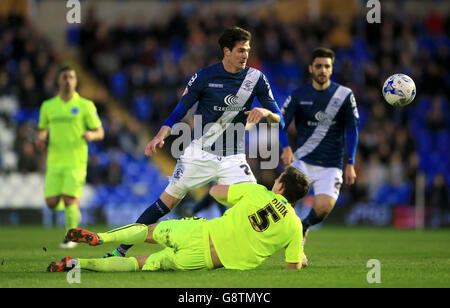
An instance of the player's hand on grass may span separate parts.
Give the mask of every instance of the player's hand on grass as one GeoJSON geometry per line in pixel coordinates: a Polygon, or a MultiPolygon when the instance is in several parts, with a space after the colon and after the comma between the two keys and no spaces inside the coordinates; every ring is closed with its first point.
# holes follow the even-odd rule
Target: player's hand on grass
{"type": "Polygon", "coordinates": [[[286,146],[288,147],[283,148],[283,151],[281,157],[282,160],[284,165],[286,166],[291,164],[294,160],[294,155],[290,146],[286,146]]]}
{"type": "Polygon", "coordinates": [[[350,185],[354,184],[355,182],[356,177],[356,173],[353,165],[349,164],[347,164],[345,172],[345,184],[350,185]]]}
{"type": "Polygon", "coordinates": [[[145,155],[148,156],[152,156],[156,151],[157,146],[159,146],[159,148],[162,148],[164,144],[164,140],[162,138],[158,137],[154,137],[147,145],[145,151],[145,155]]]}

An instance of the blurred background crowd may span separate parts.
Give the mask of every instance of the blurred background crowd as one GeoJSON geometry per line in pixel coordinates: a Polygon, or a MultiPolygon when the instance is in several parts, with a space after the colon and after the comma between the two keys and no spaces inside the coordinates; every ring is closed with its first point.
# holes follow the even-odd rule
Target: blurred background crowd
{"type": "MultiPolygon", "coordinates": [[[[238,25],[252,32],[252,50],[248,65],[260,69],[268,78],[277,103],[281,106],[291,91],[308,80],[307,67],[311,50],[319,46],[331,47],[337,54],[332,79],[352,89],[355,94],[361,120],[356,164],[357,182],[352,187],[343,186],[337,206],[346,208],[359,203],[392,206],[415,205],[419,174],[425,175],[425,204],[427,216],[426,224],[432,226],[450,224],[450,155],[450,111],[449,107],[450,87],[450,17],[447,10],[437,9],[443,2],[435,0],[436,8],[414,14],[405,9],[412,1],[390,1],[390,11],[383,7],[381,24],[367,24],[364,1],[355,1],[357,8],[350,19],[343,20],[332,11],[322,10],[319,18],[284,19],[268,7],[263,13],[243,15],[231,5],[227,13],[212,10],[209,14],[198,14],[199,6],[174,3],[170,14],[161,16],[152,22],[132,21],[122,18],[113,23],[104,23],[92,1],[83,1],[82,5],[87,6],[81,24],[68,30],[66,40],[77,55],[83,69],[97,78],[110,95],[118,101],[120,110],[131,115],[135,120],[126,122],[109,106],[107,98],[94,100],[106,132],[104,141],[91,144],[87,182],[94,187],[90,202],[93,206],[106,207],[110,204],[150,203],[164,189],[167,179],[158,165],[143,157],[143,129],[153,135],[175,107],[190,77],[199,69],[221,60],[222,55],[217,43],[218,37],[227,26],[238,25]],[[417,94],[414,103],[404,108],[393,108],[384,102],[381,92],[382,85],[387,77],[399,72],[409,75],[416,82],[417,94]]],[[[59,65],[65,61],[63,51],[57,50],[28,17],[9,13],[0,17],[0,172],[4,174],[45,172],[45,154],[35,151],[34,138],[41,101],[55,95],[55,79],[59,65]]],[[[260,183],[269,186],[282,169],[260,170],[257,159],[250,159],[252,169],[260,183]]],[[[291,144],[295,146],[295,134],[291,127],[290,134],[291,144]]],[[[210,2],[200,0],[200,6],[210,2]]],[[[243,1],[250,6],[253,1],[243,1]]]]}

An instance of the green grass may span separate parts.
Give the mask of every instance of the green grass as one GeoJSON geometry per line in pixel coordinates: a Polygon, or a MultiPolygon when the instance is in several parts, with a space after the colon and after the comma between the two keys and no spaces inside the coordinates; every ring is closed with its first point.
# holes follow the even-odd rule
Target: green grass
{"type": "MultiPolygon", "coordinates": [[[[298,272],[285,270],[284,252],[280,251],[268,259],[259,268],[248,271],[234,271],[222,269],[212,271],[174,272],[101,273],[81,271],[81,284],[69,284],[66,279],[66,273],[46,273],[46,268],[49,263],[66,255],[77,257],[99,257],[112,250],[116,246],[111,244],[95,247],[79,244],[77,248],[70,250],[59,249],[58,245],[63,236],[64,229],[48,229],[38,226],[0,227],[0,288],[11,287],[139,287],[190,288],[263,288],[346,287],[450,287],[450,229],[420,231],[379,228],[328,227],[310,231],[306,247],[306,251],[310,266],[298,272]],[[381,264],[381,284],[368,284],[366,277],[369,270],[366,266],[368,259],[378,259],[381,264]]],[[[157,245],[141,244],[130,250],[130,256],[144,255],[160,249],[157,245]]],[[[103,226],[89,226],[90,231],[104,231],[108,229],[103,226]]]]}

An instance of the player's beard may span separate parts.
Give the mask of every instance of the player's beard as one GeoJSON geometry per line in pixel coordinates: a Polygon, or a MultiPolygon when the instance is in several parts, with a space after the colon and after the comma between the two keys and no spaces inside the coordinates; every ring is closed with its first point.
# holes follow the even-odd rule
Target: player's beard
{"type": "Polygon", "coordinates": [[[327,75],[322,75],[312,74],[312,79],[317,83],[320,85],[322,85],[326,84],[329,80],[329,78],[325,76],[327,75]]]}

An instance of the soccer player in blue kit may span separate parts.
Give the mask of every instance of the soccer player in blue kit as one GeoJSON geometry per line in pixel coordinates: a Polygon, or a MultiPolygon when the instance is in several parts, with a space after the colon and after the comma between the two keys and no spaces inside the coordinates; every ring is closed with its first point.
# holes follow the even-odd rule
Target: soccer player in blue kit
{"type": "MultiPolygon", "coordinates": [[[[199,117],[194,117],[194,139],[179,158],[168,185],[157,201],[148,207],[135,222],[148,225],[152,224],[175,208],[189,191],[213,181],[220,185],[227,185],[239,183],[257,183],[245,158],[245,124],[257,124],[262,118],[266,118],[269,123],[279,123],[280,128],[284,128],[284,121],[279,108],[275,101],[268,81],[264,74],[258,70],[246,66],[250,50],[251,33],[239,27],[232,27],[224,31],[218,41],[223,54],[222,61],[199,70],[190,80],[177,107],[163,124],[158,133],[147,145],[145,152],[146,156],[151,156],[164,145],[164,139],[169,135],[173,125],[181,121],[191,107],[198,101],[196,114],[202,116],[198,122],[199,117]],[[256,96],[263,107],[250,109],[256,96]],[[202,135],[195,137],[195,130],[201,128],[202,135]]],[[[127,251],[132,246],[123,244],[104,257],[117,256],[125,256],[127,251]]]]}
{"type": "MultiPolygon", "coordinates": [[[[332,211],[339,195],[340,188],[343,182],[344,144],[346,145],[348,156],[345,169],[345,184],[350,185],[354,184],[356,177],[354,166],[358,137],[359,116],[354,95],[351,90],[330,80],[335,56],[332,50],[320,47],[314,50],[308,68],[313,81],[304,85],[293,91],[283,104],[282,110],[286,130],[294,118],[297,134],[297,148],[294,154],[289,144],[285,129],[280,132],[280,143],[282,150],[281,159],[285,165],[291,164],[306,175],[313,188],[314,194],[314,200],[313,207],[307,217],[303,220],[303,234],[305,239],[309,227],[319,223],[332,211]]],[[[307,266],[308,260],[304,254],[303,261],[303,266],[307,266]]]]}

